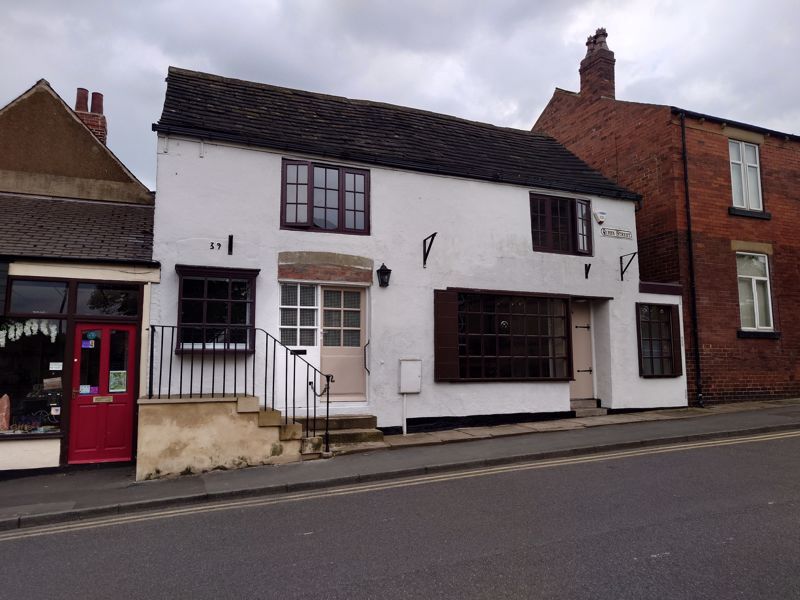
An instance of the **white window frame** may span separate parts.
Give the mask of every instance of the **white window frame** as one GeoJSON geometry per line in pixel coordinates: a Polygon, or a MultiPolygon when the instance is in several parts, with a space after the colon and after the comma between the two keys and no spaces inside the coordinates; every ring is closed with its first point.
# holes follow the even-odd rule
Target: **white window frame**
{"type": "Polygon", "coordinates": [[[760,150],[758,145],[738,140],[729,139],[729,159],[731,178],[732,195],[733,207],[741,209],[756,212],[764,212],[763,197],[761,187],[760,162],[760,150]],[[734,165],[738,165],[741,173],[739,178],[742,191],[742,203],[737,205],[737,199],[735,195],[733,182],[736,177],[734,173],[734,165]],[[753,190],[749,189],[748,169],[755,169],[757,176],[757,189],[753,190]],[[746,148],[753,148],[755,151],[755,163],[748,163],[746,159],[746,148]],[[731,145],[738,145],[741,161],[736,161],[731,154],[731,145]]]}
{"type": "Polygon", "coordinates": [[[320,345],[320,312],[319,308],[320,300],[320,288],[317,284],[288,281],[280,281],[279,286],[278,339],[283,343],[283,329],[292,329],[296,331],[296,336],[297,344],[286,344],[290,347],[316,347],[320,345]],[[283,286],[293,286],[297,288],[297,293],[298,303],[295,305],[287,305],[283,304],[283,286]],[[310,306],[300,305],[300,287],[309,287],[314,288],[314,305],[310,306]],[[305,326],[300,324],[300,309],[314,309],[315,321],[313,326],[305,326]],[[296,325],[292,326],[282,324],[282,316],[284,309],[294,309],[296,312],[296,325]],[[314,330],[314,344],[310,345],[302,344],[300,334],[301,330],[314,330]]]}
{"type": "MultiPolygon", "coordinates": [[[[742,256],[752,256],[763,257],[766,270],[766,276],[739,275],[738,270],[738,259],[737,262],[737,282],[743,280],[750,280],[751,290],[753,297],[753,310],[755,327],[745,327],[741,322],[741,314],[740,317],[740,328],[744,331],[774,331],[774,320],[771,293],[769,262],[769,257],[765,254],[746,252],[737,252],[735,257],[742,256]],[[766,281],[767,301],[769,305],[769,326],[759,326],[760,318],[760,311],[756,283],[758,281],[766,281]]],[[[739,298],[740,313],[741,313],[742,297],[739,298]]],[[[737,286],[737,295],[738,293],[738,284],[737,286]]]]}

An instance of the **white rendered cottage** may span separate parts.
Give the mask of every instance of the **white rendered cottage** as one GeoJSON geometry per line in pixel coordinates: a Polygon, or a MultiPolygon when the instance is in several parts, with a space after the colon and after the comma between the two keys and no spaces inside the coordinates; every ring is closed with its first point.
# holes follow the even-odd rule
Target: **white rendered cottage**
{"type": "Polygon", "coordinates": [[[638,281],[635,210],[639,197],[602,177],[548,136],[408,108],[301,91],[170,68],[164,111],[158,123],[158,193],[154,253],[163,266],[161,283],[153,290],[151,316],[154,327],[150,399],[203,394],[219,396],[224,376],[227,394],[251,395],[296,419],[310,411],[377,416],[378,428],[403,425],[402,369],[409,424],[472,416],[529,413],[568,413],[574,400],[614,410],[686,405],[686,389],[680,333],[680,296],[669,286],[652,287],[638,281]],[[313,369],[334,376],[328,391],[308,404],[306,390],[325,391],[323,377],[313,369]],[[381,264],[392,270],[387,287],[377,285],[381,264]]]}

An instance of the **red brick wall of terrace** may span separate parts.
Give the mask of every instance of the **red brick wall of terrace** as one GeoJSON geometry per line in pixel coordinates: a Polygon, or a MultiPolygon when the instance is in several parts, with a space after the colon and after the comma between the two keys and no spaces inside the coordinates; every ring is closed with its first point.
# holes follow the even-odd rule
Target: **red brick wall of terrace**
{"type": "MultiPolygon", "coordinates": [[[[761,178],[765,209],[773,216],[770,221],[727,214],[732,202],[727,139],[737,139],[737,131],[714,124],[687,119],[687,141],[704,399],[709,403],[800,396],[800,325],[792,318],[795,307],[800,307],[800,234],[796,230],[800,220],[800,143],[767,136],[760,142],[761,178]],[[775,330],[780,332],[780,339],[739,339],[739,309],[735,254],[731,240],[749,244],[767,244],[771,246],[770,271],[775,330]]],[[[684,315],[688,381],[691,400],[695,395],[695,369],[691,330],[688,264],[679,117],[671,115],[668,107],[622,102],[607,98],[583,99],[574,94],[557,91],[533,129],[550,134],[607,177],[643,195],[642,209],[636,214],[641,279],[662,282],[679,281],[684,287],[684,315]]]]}

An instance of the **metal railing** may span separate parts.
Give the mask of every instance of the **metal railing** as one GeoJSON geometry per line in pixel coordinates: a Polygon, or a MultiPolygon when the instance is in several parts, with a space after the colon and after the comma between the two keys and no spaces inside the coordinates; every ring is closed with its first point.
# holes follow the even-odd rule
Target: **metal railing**
{"type": "Polygon", "coordinates": [[[317,436],[317,429],[324,429],[325,453],[330,451],[329,430],[330,384],[334,381],[332,375],[324,373],[263,329],[250,326],[223,325],[218,327],[187,325],[183,326],[150,324],[149,332],[148,398],[197,398],[215,396],[256,396],[259,392],[263,409],[281,410],[284,423],[302,423],[304,436],[317,436]],[[325,416],[317,415],[317,398],[325,396],[325,416]],[[305,417],[298,417],[298,409],[304,409],[305,417]],[[324,419],[323,427],[318,427],[319,418],[324,419]]]}

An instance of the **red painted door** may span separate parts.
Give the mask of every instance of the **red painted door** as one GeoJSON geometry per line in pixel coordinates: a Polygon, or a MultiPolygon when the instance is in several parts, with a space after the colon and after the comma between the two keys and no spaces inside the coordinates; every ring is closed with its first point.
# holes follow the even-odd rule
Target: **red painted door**
{"type": "Polygon", "coordinates": [[[73,363],[72,397],[70,415],[68,460],[69,464],[121,461],[132,460],[134,401],[134,386],[136,381],[135,356],[137,327],[129,324],[77,324],[75,330],[75,343],[73,363]]]}

